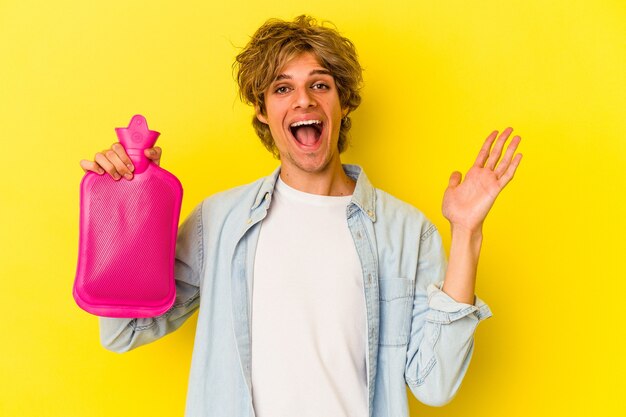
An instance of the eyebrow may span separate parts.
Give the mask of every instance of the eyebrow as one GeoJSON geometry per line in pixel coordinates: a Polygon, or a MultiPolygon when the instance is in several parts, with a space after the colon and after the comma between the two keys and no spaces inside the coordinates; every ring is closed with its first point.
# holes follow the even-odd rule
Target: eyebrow
{"type": "MultiPolygon", "coordinates": [[[[309,76],[322,74],[323,75],[331,75],[332,77],[332,73],[328,70],[324,69],[314,69],[316,70],[312,70],[309,74],[309,76]]],[[[287,74],[280,74],[273,80],[275,81],[279,81],[287,79],[292,79],[293,77],[287,74]]]]}

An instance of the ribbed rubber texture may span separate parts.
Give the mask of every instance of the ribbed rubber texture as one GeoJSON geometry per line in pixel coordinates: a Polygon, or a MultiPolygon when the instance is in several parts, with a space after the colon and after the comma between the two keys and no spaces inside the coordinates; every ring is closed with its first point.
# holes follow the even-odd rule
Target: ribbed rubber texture
{"type": "Polygon", "coordinates": [[[81,308],[96,315],[112,317],[149,317],[161,314],[172,305],[175,295],[174,275],[175,241],[182,197],[182,187],[173,175],[152,164],[145,172],[136,176],[130,181],[123,179],[116,181],[106,174],[99,176],[91,172],[84,177],[81,189],[81,213],[79,259],[74,291],[74,297],[81,308]]]}

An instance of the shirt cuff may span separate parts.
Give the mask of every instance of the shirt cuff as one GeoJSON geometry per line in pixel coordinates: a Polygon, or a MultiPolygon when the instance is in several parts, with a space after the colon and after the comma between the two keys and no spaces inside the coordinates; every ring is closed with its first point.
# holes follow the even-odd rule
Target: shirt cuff
{"type": "Polygon", "coordinates": [[[472,314],[479,322],[492,316],[491,308],[475,295],[475,301],[473,305],[458,302],[441,290],[443,285],[443,281],[436,284],[430,284],[427,289],[428,297],[429,311],[425,320],[436,323],[447,324],[472,314]]]}

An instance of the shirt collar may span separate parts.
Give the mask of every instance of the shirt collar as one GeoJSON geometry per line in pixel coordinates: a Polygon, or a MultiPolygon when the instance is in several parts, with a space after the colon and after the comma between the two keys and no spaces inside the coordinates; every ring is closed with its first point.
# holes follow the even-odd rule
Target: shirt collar
{"type": "MultiPolygon", "coordinates": [[[[376,196],[375,189],[370,182],[365,173],[360,166],[354,165],[344,164],[343,169],[347,175],[356,181],[356,186],[350,203],[353,204],[365,214],[372,222],[376,222],[375,204],[376,196]]],[[[258,193],[251,208],[251,212],[257,209],[266,201],[265,209],[268,209],[271,197],[280,173],[280,166],[269,176],[264,178],[258,193]]]]}

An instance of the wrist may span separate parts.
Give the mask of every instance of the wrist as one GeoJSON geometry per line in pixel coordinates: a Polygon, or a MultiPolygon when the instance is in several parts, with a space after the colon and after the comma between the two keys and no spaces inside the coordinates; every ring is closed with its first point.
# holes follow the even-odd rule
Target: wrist
{"type": "Polygon", "coordinates": [[[465,225],[450,223],[451,233],[453,237],[461,238],[463,240],[472,241],[470,242],[482,241],[483,234],[482,229],[482,223],[474,227],[469,227],[465,225]]]}

